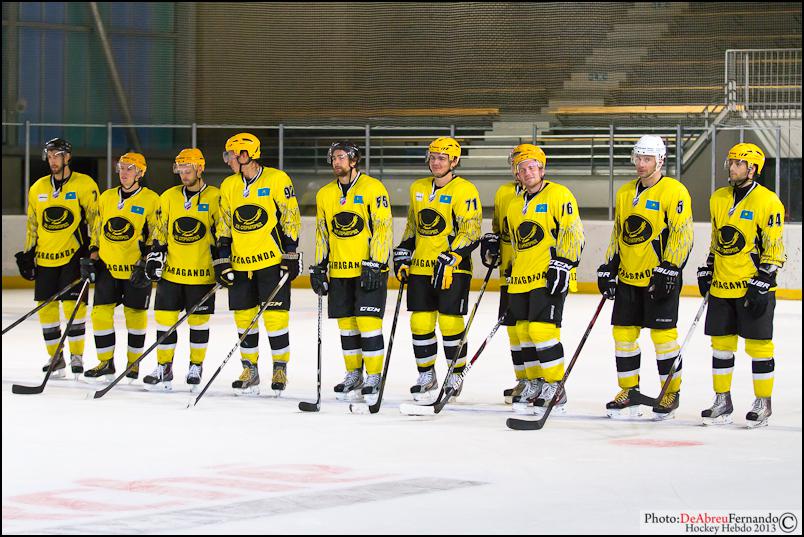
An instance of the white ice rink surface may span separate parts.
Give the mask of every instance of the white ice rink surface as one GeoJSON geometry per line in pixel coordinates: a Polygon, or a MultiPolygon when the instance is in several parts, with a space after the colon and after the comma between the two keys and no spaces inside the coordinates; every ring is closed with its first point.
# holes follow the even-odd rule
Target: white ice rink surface
{"type": "MultiPolygon", "coordinates": [[[[611,303],[606,305],[569,379],[567,416],[552,416],[542,431],[511,431],[504,426],[512,411],[502,403],[502,390],[514,384],[506,333],[501,329],[469,374],[460,400],[435,417],[406,417],[397,410],[416,377],[407,311],[400,315],[383,407],[378,415],[350,415],[346,404],[336,401],[331,388],[344,377],[336,321],[324,321],[323,403],[321,413],[300,413],[297,402],[316,398],[316,299],[310,290],[294,290],[291,317],[291,356],[288,391],[279,399],[269,398],[270,353],[263,327],[260,338],[263,396],[247,398],[232,396],[230,385],[241,371],[236,353],[196,408],[186,409],[190,394],[184,381],[188,360],[187,327],[180,327],[173,393],[145,393],[140,382],[119,385],[98,401],[90,397],[96,387],[72,380],[51,380],[40,395],[12,395],[11,384],[39,385],[46,357],[38,320],[32,318],[2,337],[2,462],[3,533],[210,533],[233,534],[334,533],[367,534],[489,533],[500,534],[577,533],[639,533],[641,511],[687,511],[761,509],[802,510],[802,302],[779,300],[775,314],[776,376],[770,427],[748,430],[743,419],[753,400],[750,361],[740,344],[732,387],[736,424],[720,428],[700,427],[699,412],[711,404],[711,350],[701,322],[685,354],[681,406],[674,421],[615,422],[604,417],[604,404],[618,392],[610,325],[611,303]]],[[[235,343],[236,331],[221,291],[204,369],[205,383],[235,343]]],[[[562,336],[568,363],[599,301],[596,295],[569,296],[562,336]]],[[[496,321],[498,294],[486,293],[470,333],[470,358],[496,321]]],[[[31,290],[2,291],[4,327],[32,308],[31,290]]],[[[642,392],[655,395],[659,388],[652,343],[646,330],[642,336],[642,392]]],[[[701,299],[681,298],[679,340],[683,340],[701,299]]],[[[121,307],[117,309],[117,373],[123,370],[126,341],[121,307]]],[[[386,345],[397,292],[390,290],[386,315],[386,345]]],[[[89,320],[85,366],[96,364],[89,320]]],[[[155,368],[155,354],[145,358],[139,379],[155,368]]],[[[154,341],[155,331],[151,310],[146,347],[154,341]]],[[[439,381],[446,366],[439,350],[439,381]]]]}

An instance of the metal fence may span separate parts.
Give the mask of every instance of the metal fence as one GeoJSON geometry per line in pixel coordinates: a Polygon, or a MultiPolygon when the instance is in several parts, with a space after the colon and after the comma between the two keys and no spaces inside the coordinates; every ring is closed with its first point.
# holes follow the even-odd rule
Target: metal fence
{"type": "Polygon", "coordinates": [[[726,103],[730,111],[739,113],[746,118],[775,119],[800,119],[802,102],[802,69],[801,48],[795,49],[730,49],[725,52],[725,79],[726,103]]]}

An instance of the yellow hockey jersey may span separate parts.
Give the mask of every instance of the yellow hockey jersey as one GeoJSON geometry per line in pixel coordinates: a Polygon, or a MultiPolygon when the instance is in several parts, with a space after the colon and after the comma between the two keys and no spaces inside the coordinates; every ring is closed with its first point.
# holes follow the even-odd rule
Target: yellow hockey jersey
{"type": "Polygon", "coordinates": [[[290,178],[284,171],[264,166],[255,180],[247,185],[242,174],[229,175],[220,186],[220,217],[217,229],[218,237],[232,237],[232,268],[241,271],[252,271],[280,264],[282,253],[297,250],[301,218],[294,188],[290,178]]]}
{"type": "Polygon", "coordinates": [[[689,191],[682,183],[671,177],[662,177],[657,183],[637,193],[638,179],[628,182],[619,189],[616,195],[614,225],[606,256],[607,261],[619,254],[619,279],[627,284],[643,288],[649,285],[653,270],[665,260],[681,268],[686,262],[693,243],[693,224],[689,191]]]}
{"type": "Polygon", "coordinates": [[[505,184],[499,187],[495,195],[494,202],[494,211],[492,221],[492,232],[500,236],[500,281],[501,285],[506,285],[505,274],[506,270],[510,267],[513,253],[510,234],[507,217],[507,211],[509,203],[516,197],[522,194],[522,189],[518,183],[514,181],[505,184]]]}
{"type": "Polygon", "coordinates": [[[435,186],[434,178],[431,176],[414,181],[410,189],[410,201],[407,222],[401,245],[413,251],[410,274],[432,276],[436,257],[444,251],[453,251],[462,256],[462,260],[454,272],[472,274],[471,253],[476,247],[480,238],[482,210],[478,191],[472,183],[462,177],[456,176],[440,189],[435,186]]]}
{"type": "Polygon", "coordinates": [[[205,185],[196,193],[185,191],[182,184],[166,190],[160,197],[160,204],[158,214],[158,223],[155,233],[155,240],[167,247],[167,255],[162,277],[173,283],[194,285],[213,284],[215,281],[210,248],[216,241],[216,227],[219,217],[219,203],[220,193],[217,187],[205,185]]]}
{"type": "Polygon", "coordinates": [[[330,277],[347,278],[361,276],[361,261],[369,259],[387,264],[392,243],[392,217],[388,192],[384,185],[378,180],[363,173],[359,173],[345,195],[337,179],[322,187],[317,194],[316,239],[315,264],[327,261],[330,277]]]}
{"type": "Polygon", "coordinates": [[[134,264],[142,257],[139,242],[151,245],[157,222],[157,212],[159,204],[159,196],[146,187],[142,187],[132,195],[125,199],[121,198],[121,186],[103,192],[99,198],[98,216],[92,235],[91,248],[97,248],[99,256],[113,277],[119,279],[129,279],[134,264]]]}
{"type": "Polygon", "coordinates": [[[91,232],[97,219],[99,193],[97,184],[89,175],[73,172],[57,192],[50,175],[42,177],[31,186],[28,200],[25,251],[36,248],[36,264],[45,267],[57,267],[67,264],[80,248],[89,246],[91,232]]]}
{"type": "Polygon", "coordinates": [[[710,292],[713,296],[721,298],[737,298],[745,296],[748,280],[755,275],[760,264],[770,264],[782,267],[786,259],[783,237],[785,208],[775,193],[755,182],[749,191],[738,203],[734,204],[733,188],[729,186],[716,190],[710,200],[710,212],[712,216],[712,234],[710,250],[714,258],[714,274],[710,292]]]}
{"type": "Polygon", "coordinates": [[[507,217],[510,230],[513,253],[511,275],[508,279],[508,293],[522,293],[547,286],[545,279],[551,257],[563,257],[576,264],[579,262],[584,243],[584,234],[576,199],[569,189],[564,186],[545,180],[545,184],[541,191],[531,197],[524,194],[513,199],[508,206],[507,217]]]}

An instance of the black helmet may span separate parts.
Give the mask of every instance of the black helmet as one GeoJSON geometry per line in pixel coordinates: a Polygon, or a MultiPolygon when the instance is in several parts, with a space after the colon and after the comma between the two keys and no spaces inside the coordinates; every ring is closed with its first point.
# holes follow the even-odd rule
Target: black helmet
{"type": "Polygon", "coordinates": [[[47,151],[52,150],[61,151],[65,153],[71,154],[72,150],[71,144],[66,140],[62,138],[55,138],[48,141],[44,146],[42,155],[43,161],[47,161],[47,151]]]}
{"type": "Polygon", "coordinates": [[[343,150],[348,155],[350,160],[355,160],[355,166],[360,163],[361,155],[360,150],[356,144],[350,141],[336,141],[330,147],[327,156],[327,162],[331,164],[334,151],[339,150],[343,150]]]}

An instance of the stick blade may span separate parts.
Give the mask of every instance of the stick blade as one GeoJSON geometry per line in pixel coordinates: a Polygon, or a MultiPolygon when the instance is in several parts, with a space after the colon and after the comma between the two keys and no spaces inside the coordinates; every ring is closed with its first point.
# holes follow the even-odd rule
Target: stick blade
{"type": "Polygon", "coordinates": [[[302,401],[298,405],[300,411],[307,412],[318,412],[320,409],[320,403],[314,403],[302,401]]]}
{"type": "Polygon", "coordinates": [[[36,386],[34,387],[15,384],[12,387],[12,393],[17,394],[37,394],[43,392],[44,386],[36,386]]]}
{"type": "Polygon", "coordinates": [[[399,407],[400,412],[405,415],[412,416],[426,416],[435,415],[435,410],[433,406],[429,405],[418,405],[414,404],[402,403],[399,407]]]}
{"type": "Polygon", "coordinates": [[[541,430],[545,423],[545,420],[541,419],[537,420],[525,420],[514,418],[508,418],[506,421],[506,426],[511,429],[516,430],[541,430]]]}

